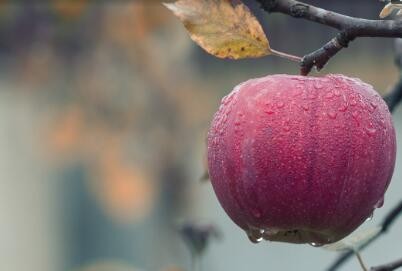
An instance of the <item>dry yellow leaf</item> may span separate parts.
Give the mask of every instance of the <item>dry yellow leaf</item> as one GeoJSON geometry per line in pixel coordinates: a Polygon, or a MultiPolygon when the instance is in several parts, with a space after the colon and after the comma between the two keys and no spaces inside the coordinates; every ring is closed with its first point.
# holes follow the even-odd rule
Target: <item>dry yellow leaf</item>
{"type": "Polygon", "coordinates": [[[239,59],[244,58],[254,58],[268,55],[272,53],[268,40],[259,22],[246,6],[239,1],[223,0],[179,0],[179,2],[164,4],[169,9],[181,20],[188,31],[192,39],[205,50],[216,57],[223,58],[239,59]]]}
{"type": "Polygon", "coordinates": [[[380,13],[379,17],[382,18],[384,18],[390,15],[394,9],[393,5],[390,3],[388,4],[384,7],[380,13]]]}
{"type": "Polygon", "coordinates": [[[382,10],[379,16],[380,18],[384,18],[390,16],[394,10],[399,10],[397,14],[397,16],[401,16],[402,4],[400,4],[388,3],[382,10]]]}

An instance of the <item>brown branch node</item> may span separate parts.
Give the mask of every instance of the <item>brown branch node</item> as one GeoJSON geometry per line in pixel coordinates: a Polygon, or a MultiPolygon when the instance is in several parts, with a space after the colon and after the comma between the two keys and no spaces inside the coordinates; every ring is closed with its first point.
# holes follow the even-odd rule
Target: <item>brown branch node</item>
{"type": "Polygon", "coordinates": [[[292,5],[290,8],[290,12],[291,16],[295,17],[296,18],[300,18],[305,17],[309,10],[309,6],[305,4],[301,3],[299,3],[292,5]]]}
{"type": "Polygon", "coordinates": [[[343,48],[345,47],[345,46],[341,44],[337,37],[335,37],[321,48],[303,57],[301,63],[301,74],[304,75],[308,75],[314,66],[315,66],[318,71],[322,69],[331,58],[336,54],[343,48]]]}

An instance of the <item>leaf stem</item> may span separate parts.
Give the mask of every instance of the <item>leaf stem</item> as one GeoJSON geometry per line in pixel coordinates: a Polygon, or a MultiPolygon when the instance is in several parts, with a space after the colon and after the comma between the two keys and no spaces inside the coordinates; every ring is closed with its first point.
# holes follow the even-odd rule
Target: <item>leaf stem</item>
{"type": "Polygon", "coordinates": [[[291,61],[298,62],[300,63],[302,59],[301,57],[297,56],[296,56],[282,52],[275,50],[271,48],[270,50],[271,54],[279,57],[287,59],[291,61]]]}
{"type": "Polygon", "coordinates": [[[354,252],[358,260],[361,267],[362,267],[363,271],[368,271],[367,267],[365,265],[360,253],[358,252],[360,251],[354,250],[354,252]]]}

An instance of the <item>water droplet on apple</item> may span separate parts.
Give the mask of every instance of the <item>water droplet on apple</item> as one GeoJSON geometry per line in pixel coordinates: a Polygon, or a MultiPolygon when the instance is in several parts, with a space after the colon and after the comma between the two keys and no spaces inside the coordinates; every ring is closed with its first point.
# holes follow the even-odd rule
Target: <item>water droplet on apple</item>
{"type": "Polygon", "coordinates": [[[381,208],[383,206],[384,202],[384,197],[383,197],[375,204],[374,208],[381,208]]]}
{"type": "Polygon", "coordinates": [[[263,238],[267,240],[271,237],[279,233],[280,231],[276,229],[271,229],[267,228],[269,229],[265,229],[263,234],[263,238]]]}
{"type": "Polygon", "coordinates": [[[263,239],[263,237],[257,237],[259,238],[249,236],[249,240],[254,243],[260,243],[263,239]]]}
{"type": "Polygon", "coordinates": [[[302,107],[304,111],[309,111],[309,106],[306,104],[302,104],[302,107]]]}
{"type": "Polygon", "coordinates": [[[337,113],[333,111],[329,111],[327,114],[330,119],[336,119],[337,115],[337,113]]]}
{"type": "Polygon", "coordinates": [[[252,212],[253,216],[257,218],[261,218],[262,215],[260,210],[256,209],[252,209],[252,212]]]}
{"type": "Polygon", "coordinates": [[[329,92],[324,96],[328,99],[332,99],[334,96],[333,92],[331,91],[329,92]]]}
{"type": "Polygon", "coordinates": [[[268,101],[267,103],[266,101],[265,106],[264,112],[267,114],[269,114],[269,115],[274,113],[275,111],[273,109],[272,103],[271,105],[268,101]]]}
{"type": "Polygon", "coordinates": [[[223,105],[227,105],[228,104],[232,101],[234,96],[237,92],[238,91],[234,91],[224,97],[223,98],[221,102],[223,105]]]}
{"type": "Polygon", "coordinates": [[[373,219],[374,213],[373,212],[368,216],[370,217],[366,217],[368,218],[364,221],[371,221],[373,219]]]}
{"type": "Polygon", "coordinates": [[[319,243],[313,242],[312,242],[308,244],[314,247],[320,247],[324,245],[319,243]]]}
{"type": "Polygon", "coordinates": [[[249,228],[246,232],[247,235],[249,239],[252,243],[260,243],[263,239],[264,230],[260,229],[253,228],[249,228]]]}
{"type": "Polygon", "coordinates": [[[315,83],[315,88],[318,89],[322,89],[323,87],[322,83],[318,81],[315,83]]]}
{"type": "Polygon", "coordinates": [[[303,86],[299,85],[297,85],[296,88],[296,90],[294,94],[295,97],[299,96],[304,92],[302,90],[303,86]]]}
{"type": "Polygon", "coordinates": [[[341,105],[338,109],[340,112],[346,112],[346,111],[348,107],[346,103],[345,103],[341,105]]]}
{"type": "Polygon", "coordinates": [[[283,123],[282,128],[283,126],[283,130],[287,132],[291,130],[291,128],[289,124],[290,122],[291,121],[287,118],[283,123]]]}
{"type": "Polygon", "coordinates": [[[375,134],[377,130],[375,128],[371,127],[366,127],[365,130],[368,135],[371,136],[375,135],[375,134]]]}
{"type": "Polygon", "coordinates": [[[277,108],[279,109],[284,107],[285,106],[284,102],[280,102],[282,101],[278,102],[277,103],[277,108]]]}
{"type": "Polygon", "coordinates": [[[316,92],[317,91],[311,91],[308,96],[309,99],[316,99],[318,96],[316,92]]]}
{"type": "Polygon", "coordinates": [[[337,89],[334,91],[334,95],[337,97],[340,97],[341,95],[340,91],[337,89]]]}
{"type": "Polygon", "coordinates": [[[380,125],[384,128],[386,128],[386,123],[384,119],[382,117],[380,120],[380,125]]]}
{"type": "Polygon", "coordinates": [[[219,139],[216,137],[215,136],[212,140],[212,144],[213,146],[217,146],[219,142],[219,139]]]}
{"type": "Polygon", "coordinates": [[[359,112],[357,111],[353,111],[352,113],[352,117],[357,120],[359,117],[359,112]]]}

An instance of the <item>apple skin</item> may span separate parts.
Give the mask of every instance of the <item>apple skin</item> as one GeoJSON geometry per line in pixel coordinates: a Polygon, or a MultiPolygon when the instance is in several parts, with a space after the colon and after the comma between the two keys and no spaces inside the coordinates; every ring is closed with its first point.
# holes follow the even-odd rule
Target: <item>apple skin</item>
{"type": "Polygon", "coordinates": [[[391,115],[385,102],[371,86],[359,80],[341,75],[329,75],[322,77],[309,77],[286,75],[272,75],[242,83],[223,99],[220,108],[214,117],[208,135],[208,167],[211,181],[218,199],[225,211],[235,223],[248,233],[250,240],[257,242],[263,240],[322,245],[338,241],[348,235],[372,215],[374,209],[382,206],[385,192],[390,182],[394,169],[396,154],[396,138],[391,115]]]}

